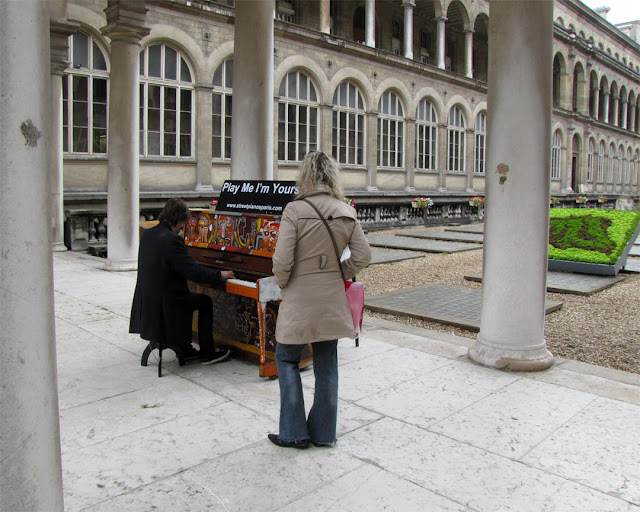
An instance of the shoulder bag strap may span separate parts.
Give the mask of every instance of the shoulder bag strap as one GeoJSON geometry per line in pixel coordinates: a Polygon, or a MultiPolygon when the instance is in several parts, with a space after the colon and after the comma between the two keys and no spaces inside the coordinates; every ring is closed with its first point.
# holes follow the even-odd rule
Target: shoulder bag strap
{"type": "Polygon", "coordinates": [[[333,245],[338,263],[342,275],[343,281],[345,278],[341,263],[340,256],[336,241],[331,229],[328,223],[317,207],[310,201],[305,198],[301,199],[311,206],[316,212],[324,224],[330,235],[333,245]]]}

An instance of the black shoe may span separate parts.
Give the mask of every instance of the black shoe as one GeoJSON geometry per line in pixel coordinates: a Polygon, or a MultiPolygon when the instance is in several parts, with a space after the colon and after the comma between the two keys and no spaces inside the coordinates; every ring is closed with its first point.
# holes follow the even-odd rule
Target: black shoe
{"type": "Polygon", "coordinates": [[[201,360],[201,365],[209,365],[217,363],[222,361],[229,357],[230,353],[231,353],[230,349],[223,349],[225,350],[216,349],[212,355],[208,356],[204,356],[201,360]]]}
{"type": "Polygon", "coordinates": [[[310,443],[310,439],[306,439],[295,441],[289,441],[281,440],[277,434],[268,434],[268,439],[274,444],[280,447],[288,447],[300,449],[307,449],[310,443]]]}
{"type": "Polygon", "coordinates": [[[312,444],[317,447],[332,447],[336,444],[334,443],[318,443],[314,441],[312,441],[312,444]]]}

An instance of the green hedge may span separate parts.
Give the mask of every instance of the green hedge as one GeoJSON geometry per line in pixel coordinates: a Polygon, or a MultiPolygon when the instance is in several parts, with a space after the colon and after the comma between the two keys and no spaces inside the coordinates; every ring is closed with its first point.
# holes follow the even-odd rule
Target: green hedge
{"type": "Polygon", "coordinates": [[[582,262],[604,264],[615,264],[635,231],[640,220],[640,213],[636,211],[579,209],[559,209],[555,208],[550,210],[549,251],[549,258],[582,262]]]}

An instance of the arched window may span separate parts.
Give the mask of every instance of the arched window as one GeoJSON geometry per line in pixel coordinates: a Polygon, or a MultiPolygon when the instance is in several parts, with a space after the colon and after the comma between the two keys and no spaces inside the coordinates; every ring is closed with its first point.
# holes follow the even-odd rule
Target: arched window
{"type": "Polygon", "coordinates": [[[90,35],[77,31],[69,39],[69,53],[68,60],[72,63],[62,79],[63,99],[63,152],[70,153],[95,155],[107,153],[107,124],[108,72],[106,60],[102,50],[90,35]]]}
{"type": "Polygon", "coordinates": [[[293,162],[302,160],[306,154],[317,150],[318,142],[318,101],[315,87],[307,75],[299,71],[294,71],[287,74],[283,79],[280,85],[279,92],[280,100],[278,106],[278,160],[293,162]]]}
{"type": "Polygon", "coordinates": [[[402,105],[397,95],[390,91],[385,91],[379,101],[378,110],[378,131],[377,160],[378,166],[384,167],[401,168],[404,166],[404,153],[403,149],[404,141],[404,117],[402,105]]]}
{"type": "Polygon", "coordinates": [[[589,149],[587,161],[587,182],[593,182],[594,176],[594,172],[595,150],[595,144],[593,140],[590,140],[589,145],[589,149]]]}
{"type": "Polygon", "coordinates": [[[333,104],[332,151],[334,157],[340,164],[359,165],[364,165],[365,143],[365,113],[363,97],[359,88],[350,82],[343,82],[336,89],[334,93],[333,104]]]}
{"type": "Polygon", "coordinates": [[[486,144],[486,113],[479,113],[476,119],[474,141],[475,145],[474,150],[474,172],[477,174],[485,174],[486,144]]]}
{"type": "Polygon", "coordinates": [[[597,182],[601,184],[604,180],[605,154],[606,152],[605,143],[601,141],[599,148],[598,158],[597,177],[597,182]]]}
{"type": "Polygon", "coordinates": [[[551,175],[551,179],[560,179],[561,150],[561,134],[560,130],[556,130],[553,135],[552,142],[552,150],[551,175]]]}
{"type": "Polygon", "coordinates": [[[428,100],[424,99],[419,102],[416,114],[416,168],[424,170],[436,170],[437,141],[437,121],[435,109],[428,100]]]}
{"type": "Polygon", "coordinates": [[[232,94],[233,72],[233,59],[228,59],[221,64],[216,70],[213,78],[212,109],[212,157],[220,159],[230,159],[231,155],[232,94]]]}
{"type": "Polygon", "coordinates": [[[447,165],[447,171],[460,173],[464,172],[465,140],[465,122],[461,110],[457,105],[450,109],[448,120],[447,135],[448,158],[447,165]]]}
{"type": "Polygon", "coordinates": [[[608,157],[607,173],[606,182],[612,185],[614,178],[614,170],[615,152],[615,148],[613,144],[610,145],[608,157]]]}
{"type": "Polygon", "coordinates": [[[144,156],[183,157],[191,157],[193,153],[193,87],[190,69],[180,52],[164,44],[148,46],[140,52],[140,154],[144,156]]]}

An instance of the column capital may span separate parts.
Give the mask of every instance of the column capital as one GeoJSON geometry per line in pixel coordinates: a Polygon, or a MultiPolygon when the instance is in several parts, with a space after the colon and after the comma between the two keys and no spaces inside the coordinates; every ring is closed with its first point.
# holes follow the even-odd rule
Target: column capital
{"type": "Polygon", "coordinates": [[[444,22],[448,21],[448,18],[445,16],[441,16],[434,19],[438,22],[444,22]]]}
{"type": "Polygon", "coordinates": [[[74,33],[79,28],[79,24],[58,19],[50,19],[50,66],[51,74],[56,75],[62,75],[65,69],[67,69],[70,63],[68,60],[68,37],[74,33]]]}
{"type": "Polygon", "coordinates": [[[201,83],[196,83],[194,86],[195,91],[198,92],[202,91],[207,92],[212,92],[214,88],[213,84],[201,83]]]}
{"type": "Polygon", "coordinates": [[[145,26],[145,19],[147,10],[144,5],[144,0],[109,0],[109,6],[104,10],[107,21],[107,25],[101,29],[103,35],[110,38],[112,41],[117,40],[134,43],[140,43],[141,39],[150,33],[150,29],[145,26]]]}
{"type": "Polygon", "coordinates": [[[475,30],[471,29],[464,29],[463,32],[467,35],[471,34],[472,36],[475,32],[475,30]]]}
{"type": "Polygon", "coordinates": [[[402,6],[407,7],[415,8],[416,6],[416,2],[413,0],[402,0],[402,6]]]}

